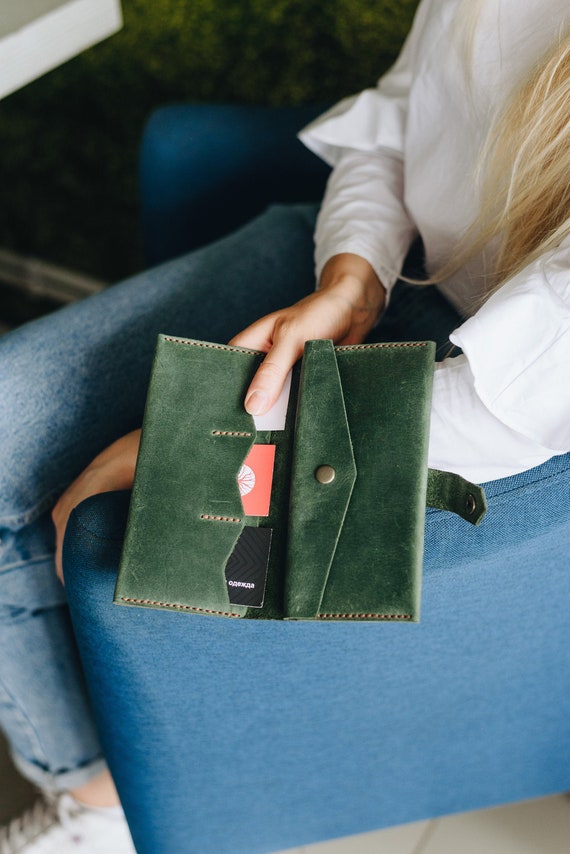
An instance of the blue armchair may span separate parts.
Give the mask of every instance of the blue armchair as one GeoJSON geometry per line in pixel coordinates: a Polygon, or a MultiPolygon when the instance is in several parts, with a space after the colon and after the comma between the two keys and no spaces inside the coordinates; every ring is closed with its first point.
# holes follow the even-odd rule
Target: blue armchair
{"type": "MultiPolygon", "coordinates": [[[[78,507],[70,519],[64,553],[66,584],[77,638],[105,751],[123,802],[137,849],[142,854],[250,854],[277,850],[382,827],[564,791],[570,788],[570,619],[570,453],[523,474],[486,484],[489,513],[478,529],[442,511],[427,510],[422,620],[420,624],[330,624],[241,621],[114,606],[112,596],[128,505],[127,492],[93,497],[78,507]]],[[[142,145],[142,204],[149,256],[154,263],[231,228],[273,199],[317,198],[327,171],[294,141],[293,130],[307,121],[310,112],[178,107],[185,112],[190,134],[176,139],[174,114],[164,109],[150,120],[142,145]],[[221,176],[219,148],[238,132],[244,141],[235,172],[224,159],[221,176]],[[263,175],[269,160],[285,183],[268,187],[263,175]],[[249,170],[245,184],[238,167],[245,161],[249,170]],[[261,178],[253,173],[259,156],[261,178]],[[242,207],[244,185],[251,189],[242,207]]]]}

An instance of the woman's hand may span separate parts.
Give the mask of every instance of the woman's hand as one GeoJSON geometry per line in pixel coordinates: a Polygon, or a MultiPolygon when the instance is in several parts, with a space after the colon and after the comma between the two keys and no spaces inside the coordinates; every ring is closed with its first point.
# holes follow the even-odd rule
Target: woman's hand
{"type": "Polygon", "coordinates": [[[229,344],[259,350],[268,353],[254,377],[246,394],[245,407],[250,414],[261,415],[268,411],[278,398],[289,370],[302,355],[305,342],[311,339],[332,339],[335,344],[354,344],[362,342],[374,325],[385,303],[385,291],[372,267],[361,256],[345,253],[332,257],[324,267],[318,290],[292,306],[265,316],[234,337],[229,344]]]}
{"type": "Polygon", "coordinates": [[[85,499],[93,495],[109,491],[128,489],[133,485],[135,468],[140,440],[140,428],[119,439],[98,455],[60,497],[52,512],[52,517],[56,530],[56,546],[55,561],[57,574],[63,584],[62,555],[62,544],[69,516],[74,508],[85,499]]]}

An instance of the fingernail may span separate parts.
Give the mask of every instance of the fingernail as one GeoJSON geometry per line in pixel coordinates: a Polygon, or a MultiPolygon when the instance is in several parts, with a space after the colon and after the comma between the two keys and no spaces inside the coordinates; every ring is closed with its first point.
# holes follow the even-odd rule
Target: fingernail
{"type": "Polygon", "coordinates": [[[248,413],[252,415],[258,415],[263,413],[267,401],[267,396],[264,392],[258,391],[253,391],[247,398],[245,402],[245,408],[248,413]]]}

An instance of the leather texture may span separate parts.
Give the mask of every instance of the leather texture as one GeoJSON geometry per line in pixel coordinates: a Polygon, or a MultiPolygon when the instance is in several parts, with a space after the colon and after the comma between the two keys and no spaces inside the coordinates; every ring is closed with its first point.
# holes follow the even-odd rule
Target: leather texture
{"type": "Polygon", "coordinates": [[[165,336],[159,339],[148,394],[121,570],[118,582],[119,601],[146,600],[135,603],[164,607],[196,606],[191,610],[244,615],[247,609],[243,606],[230,606],[224,574],[225,565],[245,524],[236,475],[256,436],[252,418],[244,409],[235,390],[246,388],[260,360],[256,353],[238,352],[228,359],[229,349],[203,342],[184,344],[165,336]]]}
{"type": "Polygon", "coordinates": [[[311,341],[306,344],[301,375],[294,454],[285,595],[286,616],[301,619],[389,619],[416,620],[419,616],[427,472],[427,447],[435,346],[428,342],[404,344],[375,344],[334,348],[331,341],[311,341]],[[319,484],[314,473],[322,463],[333,466],[337,475],[331,484],[319,484]]]}
{"type": "Polygon", "coordinates": [[[429,468],[426,501],[427,505],[434,508],[444,510],[450,510],[475,525],[480,524],[487,511],[487,502],[484,489],[480,486],[469,482],[451,473],[429,468]]]}
{"type": "MultiPolygon", "coordinates": [[[[114,599],[115,603],[254,619],[382,620],[419,621],[425,509],[428,489],[427,452],[435,344],[428,342],[359,345],[335,348],[330,340],[308,341],[301,365],[294,369],[285,430],[256,432],[254,420],[242,407],[245,392],[264,355],[255,351],[187,339],[159,336],[149,389],[127,529],[114,599]],[[226,564],[245,525],[273,529],[263,607],[231,604],[225,576],[226,564]],[[271,506],[268,517],[244,517],[237,479],[240,467],[254,443],[276,445],[271,506]],[[323,465],[335,476],[321,483],[316,473],[323,465]]],[[[485,507],[481,489],[448,472],[429,472],[429,500],[435,507],[449,507],[472,521],[478,521],[485,507]],[[468,496],[474,496],[476,507],[472,509],[468,496]]]]}

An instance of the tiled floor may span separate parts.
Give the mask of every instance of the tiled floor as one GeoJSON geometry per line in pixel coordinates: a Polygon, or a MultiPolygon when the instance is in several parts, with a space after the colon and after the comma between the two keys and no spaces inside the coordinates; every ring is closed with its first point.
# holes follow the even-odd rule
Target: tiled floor
{"type": "MultiPolygon", "coordinates": [[[[431,821],[421,822],[289,850],[285,854],[570,854],[570,796],[559,795],[482,811],[451,816],[431,821]]],[[[0,824],[15,815],[33,799],[33,790],[18,775],[9,761],[4,744],[0,737],[0,824]]]]}
{"type": "Polygon", "coordinates": [[[570,850],[570,799],[566,794],[482,811],[457,815],[427,822],[422,822],[297,849],[293,854],[568,854],[570,850]]]}

